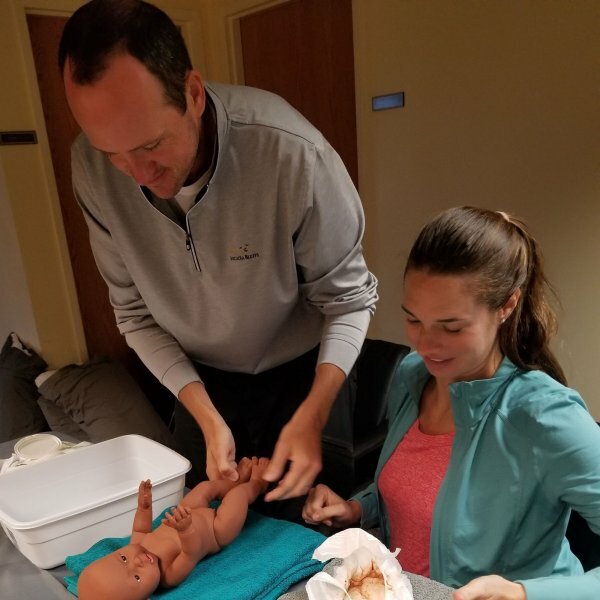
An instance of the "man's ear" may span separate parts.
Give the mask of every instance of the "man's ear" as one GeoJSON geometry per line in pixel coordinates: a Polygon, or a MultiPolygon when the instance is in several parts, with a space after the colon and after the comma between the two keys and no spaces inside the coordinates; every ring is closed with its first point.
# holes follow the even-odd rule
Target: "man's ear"
{"type": "Polygon", "coordinates": [[[202,79],[200,73],[193,69],[188,74],[186,83],[187,93],[189,94],[192,108],[199,118],[202,115],[205,109],[206,99],[205,91],[202,79]]]}

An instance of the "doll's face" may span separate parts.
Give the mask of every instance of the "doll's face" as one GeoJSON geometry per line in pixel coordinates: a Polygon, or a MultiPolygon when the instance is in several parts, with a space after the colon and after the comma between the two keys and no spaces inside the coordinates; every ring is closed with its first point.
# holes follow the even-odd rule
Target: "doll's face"
{"type": "Polygon", "coordinates": [[[78,581],[78,591],[80,600],[104,600],[127,600],[148,599],[158,586],[160,581],[160,570],[157,556],[149,552],[142,546],[138,544],[130,544],[94,562],[83,571],[78,581]]]}

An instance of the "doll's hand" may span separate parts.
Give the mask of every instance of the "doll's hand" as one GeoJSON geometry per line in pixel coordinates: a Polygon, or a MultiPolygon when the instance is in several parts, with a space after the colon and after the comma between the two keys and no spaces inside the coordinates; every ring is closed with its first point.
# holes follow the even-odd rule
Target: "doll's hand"
{"type": "Polygon", "coordinates": [[[453,592],[452,600],[527,600],[525,589],[521,584],[509,581],[497,575],[490,575],[476,578],[464,586],[453,592]]]}
{"type": "Polygon", "coordinates": [[[145,510],[149,509],[152,505],[152,486],[151,482],[148,478],[147,480],[141,482],[139,486],[138,493],[138,509],[145,510]]]}
{"type": "Polygon", "coordinates": [[[170,512],[165,513],[165,516],[162,520],[162,524],[171,527],[181,533],[188,529],[192,524],[192,515],[191,510],[187,507],[180,505],[179,506],[172,508],[170,512]]]}

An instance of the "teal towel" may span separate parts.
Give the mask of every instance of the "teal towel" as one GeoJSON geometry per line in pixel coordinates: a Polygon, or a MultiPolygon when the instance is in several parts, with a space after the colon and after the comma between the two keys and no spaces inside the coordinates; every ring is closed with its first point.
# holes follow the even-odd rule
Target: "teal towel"
{"type": "MultiPolygon", "coordinates": [[[[325,536],[300,525],[264,516],[250,510],[243,530],[234,542],[219,552],[202,559],[184,582],[175,588],[158,590],[153,594],[152,599],[178,600],[197,599],[200,591],[203,600],[274,600],[287,591],[290,586],[322,570],[323,564],[311,558],[314,549],[325,540],[325,536]]],[[[65,577],[68,591],[76,595],[77,579],[82,570],[94,560],[116,550],[129,542],[129,537],[102,539],[84,553],[67,557],[66,565],[75,575],[65,577]]],[[[162,515],[153,521],[153,529],[159,525],[162,515]]]]}

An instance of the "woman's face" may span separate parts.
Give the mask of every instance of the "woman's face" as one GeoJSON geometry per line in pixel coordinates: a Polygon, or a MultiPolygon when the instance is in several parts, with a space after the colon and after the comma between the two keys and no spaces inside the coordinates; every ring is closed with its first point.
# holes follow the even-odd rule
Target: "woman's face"
{"type": "Polygon", "coordinates": [[[494,374],[502,359],[498,343],[498,329],[503,319],[507,317],[512,309],[506,306],[494,311],[477,301],[472,291],[474,280],[472,275],[438,275],[419,270],[409,270],[406,275],[404,285],[405,290],[403,308],[406,314],[406,332],[410,344],[422,357],[430,374],[445,383],[488,378],[494,374]]]}

